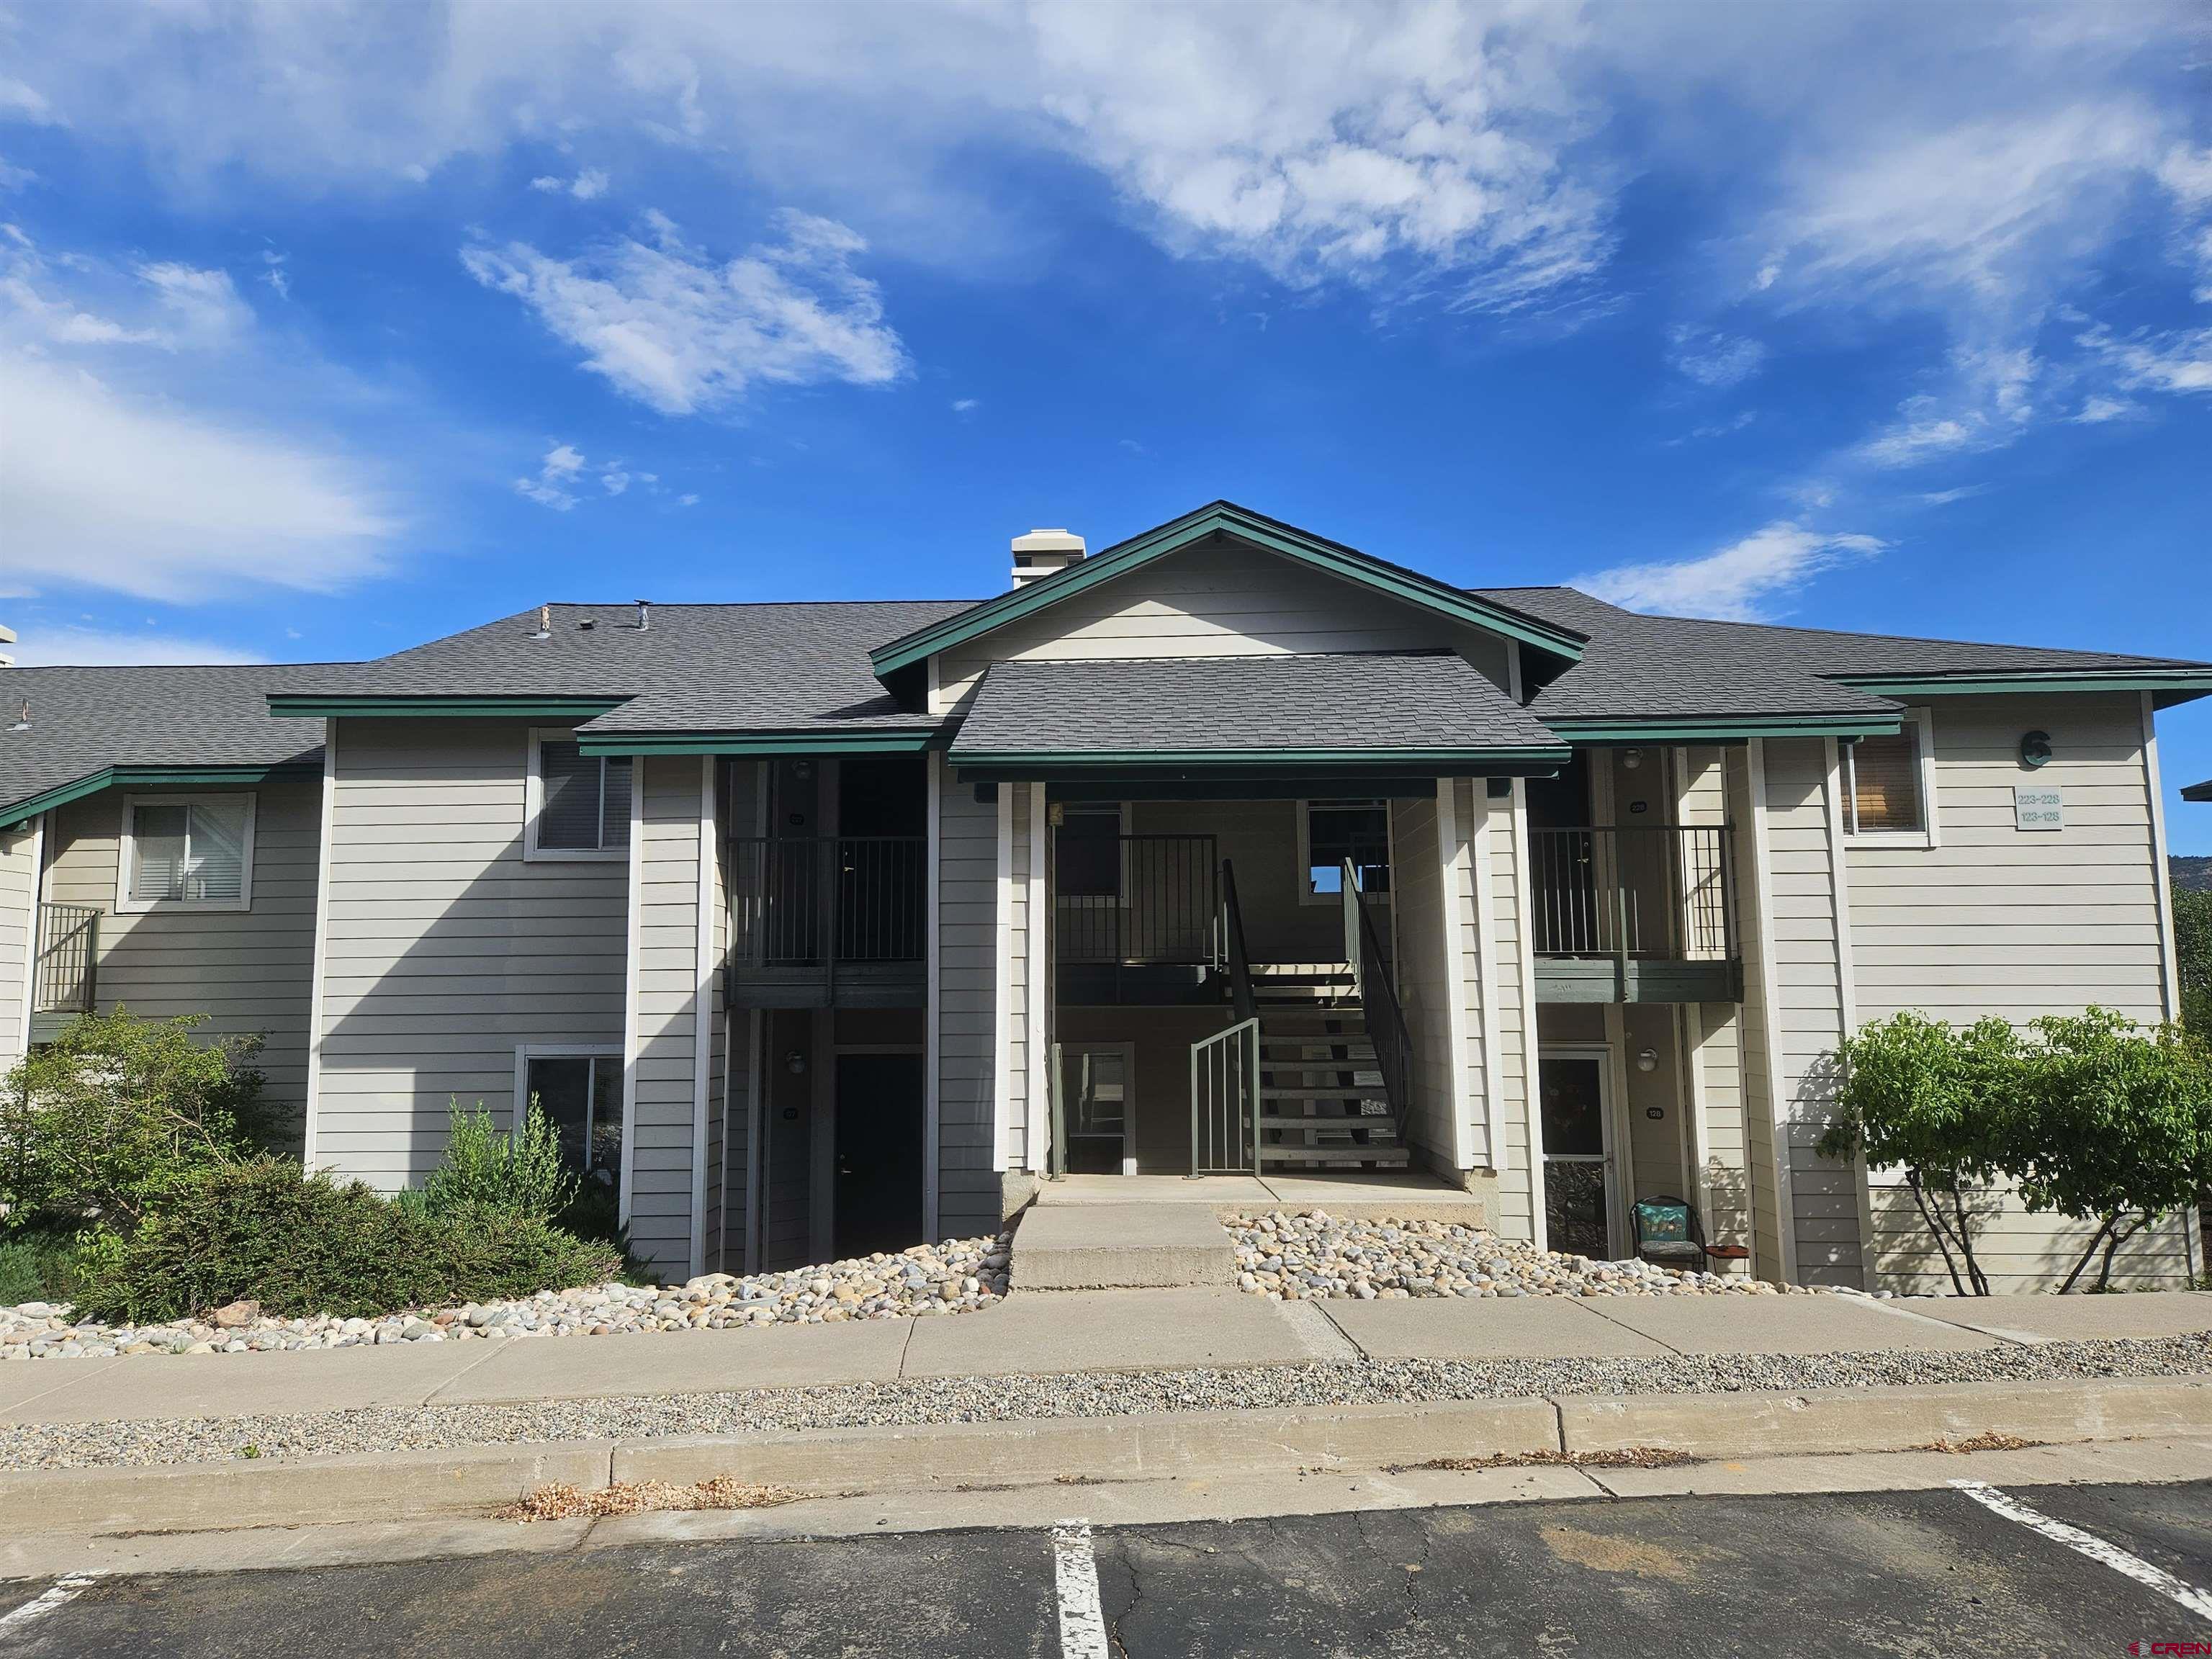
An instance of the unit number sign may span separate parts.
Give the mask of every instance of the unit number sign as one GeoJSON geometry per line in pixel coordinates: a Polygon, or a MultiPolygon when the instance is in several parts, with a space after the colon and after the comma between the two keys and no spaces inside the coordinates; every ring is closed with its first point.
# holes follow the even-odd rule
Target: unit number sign
{"type": "Polygon", "coordinates": [[[2016,827],[2021,831],[2058,830],[2063,828],[2063,791],[2057,787],[2037,785],[2018,785],[2014,788],[2016,827]]]}

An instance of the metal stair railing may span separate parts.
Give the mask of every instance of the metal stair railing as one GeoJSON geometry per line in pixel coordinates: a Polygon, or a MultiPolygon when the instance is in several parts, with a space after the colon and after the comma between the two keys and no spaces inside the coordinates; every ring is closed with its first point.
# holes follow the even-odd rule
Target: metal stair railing
{"type": "Polygon", "coordinates": [[[1350,968],[1399,1143],[1407,1146],[1413,1048],[1402,1008],[1389,974],[1388,953],[1368,901],[1358,883],[1357,866],[1347,858],[1340,866],[1346,962],[1350,968]]]}
{"type": "Polygon", "coordinates": [[[1228,977],[1234,1024],[1191,1045],[1192,1176],[1258,1173],[1262,1137],[1261,1128],[1261,1032],[1247,945],[1231,864],[1224,859],[1218,867],[1218,940],[1228,977]]]}

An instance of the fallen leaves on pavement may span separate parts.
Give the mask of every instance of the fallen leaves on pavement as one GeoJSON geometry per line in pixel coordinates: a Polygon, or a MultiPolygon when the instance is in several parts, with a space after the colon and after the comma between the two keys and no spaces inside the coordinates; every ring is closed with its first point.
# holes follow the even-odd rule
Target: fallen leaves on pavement
{"type": "Polygon", "coordinates": [[[583,1489],[559,1481],[538,1488],[519,1501],[493,1511],[493,1518],[525,1522],[627,1515],[656,1511],[731,1510],[769,1507],[799,1500],[805,1495],[788,1487],[740,1482],[729,1476],[716,1476],[682,1486],[658,1481],[621,1482],[600,1488],[583,1489]]]}

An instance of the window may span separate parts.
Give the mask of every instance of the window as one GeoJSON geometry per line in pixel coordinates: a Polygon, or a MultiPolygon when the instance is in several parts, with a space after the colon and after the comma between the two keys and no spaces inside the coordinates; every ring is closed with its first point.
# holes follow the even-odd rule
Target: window
{"type": "Polygon", "coordinates": [[[585,756],[570,732],[533,733],[530,781],[528,856],[534,858],[599,858],[618,855],[629,846],[633,763],[629,757],[585,756]]]}
{"type": "Polygon", "coordinates": [[[1929,715],[1923,709],[1909,711],[1899,735],[1863,738],[1841,745],[1842,807],[1845,834],[1855,836],[1889,836],[1933,843],[1934,808],[1929,715]]]}
{"type": "Polygon", "coordinates": [[[1388,802],[1375,800],[1311,800],[1301,803],[1299,825],[1304,884],[1300,897],[1309,902],[1329,902],[1341,893],[1341,866],[1348,858],[1355,866],[1361,891],[1376,897],[1389,892],[1389,836],[1388,802]]]}
{"type": "Polygon", "coordinates": [[[623,1159],[623,1060],[620,1052],[610,1049],[545,1050],[525,1048],[518,1058],[522,1100],[535,1103],[556,1127],[564,1161],[578,1173],[608,1186],[618,1188],[623,1159]]]}
{"type": "Polygon", "coordinates": [[[255,798],[251,793],[223,795],[127,797],[118,866],[118,908],[123,911],[143,911],[170,906],[238,910],[249,909],[255,798]]]}

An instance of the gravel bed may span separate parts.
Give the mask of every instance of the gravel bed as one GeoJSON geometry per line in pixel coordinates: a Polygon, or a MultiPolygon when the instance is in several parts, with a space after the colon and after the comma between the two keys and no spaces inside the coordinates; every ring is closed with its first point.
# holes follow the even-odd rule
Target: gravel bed
{"type": "Polygon", "coordinates": [[[1273,1300],[1371,1299],[1454,1296],[1468,1298],[1516,1298],[1534,1296],[1565,1297],[1802,1294],[1802,1287],[1784,1287],[1749,1278],[1666,1268],[1638,1260],[1609,1261],[1544,1250],[1465,1224],[1437,1221],[1344,1220],[1320,1212],[1278,1212],[1232,1217],[1224,1223],[1235,1245],[1239,1288],[1273,1300]]]}
{"type": "Polygon", "coordinates": [[[358,1408],[311,1414],[0,1426],[0,1468],[173,1464],[487,1444],[1114,1416],[1172,1411],[1424,1401],[1572,1394],[1741,1391],[2212,1373],[2212,1332],[2154,1340],[2062,1342],[1975,1351],[1468,1361],[1360,1361],[1251,1368],[904,1380],[795,1389],[620,1397],[504,1405],[358,1408]]]}
{"type": "Polygon", "coordinates": [[[112,1357],[115,1355],[292,1351],[409,1342],[613,1334],[770,1324],[924,1316],[975,1310],[1001,1297],[1007,1289],[1010,1234],[918,1246],[904,1251],[742,1278],[723,1273],[703,1275],[683,1285],[641,1287],[616,1283],[538,1294],[531,1298],[403,1311],[372,1320],[329,1316],[290,1319],[262,1316],[254,1303],[239,1303],[215,1311],[211,1317],[139,1328],[78,1322],[68,1307],[36,1302],[0,1308],[0,1360],[112,1357]]]}

